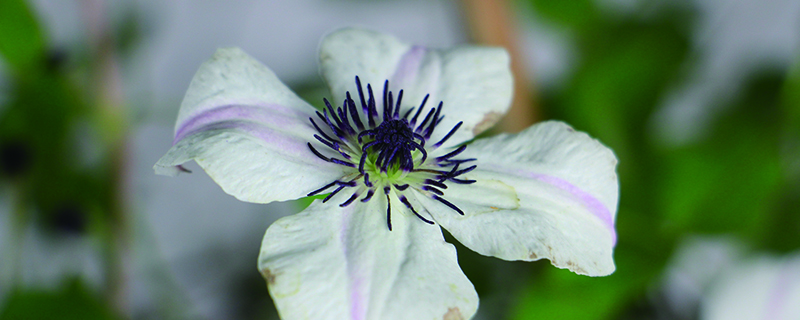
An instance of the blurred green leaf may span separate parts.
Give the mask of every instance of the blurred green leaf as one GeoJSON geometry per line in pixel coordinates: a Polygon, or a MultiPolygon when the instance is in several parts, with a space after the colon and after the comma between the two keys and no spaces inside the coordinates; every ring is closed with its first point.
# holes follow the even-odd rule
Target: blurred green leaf
{"type": "Polygon", "coordinates": [[[11,293],[0,313],[0,320],[15,320],[19,319],[32,320],[48,320],[52,319],[67,320],[100,320],[121,319],[114,314],[109,306],[104,304],[101,299],[88,291],[80,281],[74,280],[57,291],[29,290],[17,290],[11,293]]]}
{"type": "Polygon", "coordinates": [[[765,244],[767,248],[783,252],[790,252],[800,248],[800,237],[796,236],[800,233],[800,198],[800,57],[795,62],[794,67],[784,83],[781,96],[782,126],[780,149],[783,183],[774,212],[765,244]]]}
{"type": "Polygon", "coordinates": [[[732,233],[758,243],[765,235],[768,219],[777,199],[776,195],[780,188],[781,172],[779,145],[781,114],[778,103],[778,99],[783,78],[781,74],[770,73],[755,76],[747,86],[740,99],[716,120],[708,138],[696,144],[668,151],[664,154],[666,173],[663,177],[665,184],[659,202],[665,211],[665,227],[674,233],[694,232],[705,233],[732,233]]]}
{"type": "Polygon", "coordinates": [[[546,0],[529,0],[534,7],[538,14],[557,23],[571,28],[576,31],[580,31],[587,30],[594,25],[599,23],[598,10],[594,1],[587,0],[554,1],[546,0]]]}
{"type": "Polygon", "coordinates": [[[36,65],[36,62],[43,60],[45,44],[38,24],[31,10],[28,6],[26,1],[22,0],[2,0],[0,3],[0,53],[9,65],[18,72],[36,65]]]}

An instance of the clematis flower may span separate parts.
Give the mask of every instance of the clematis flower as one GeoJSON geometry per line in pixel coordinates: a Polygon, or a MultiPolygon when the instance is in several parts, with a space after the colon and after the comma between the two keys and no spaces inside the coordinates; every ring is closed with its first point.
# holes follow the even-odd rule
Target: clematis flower
{"type": "Polygon", "coordinates": [[[749,319],[792,320],[800,319],[800,253],[796,252],[782,257],[764,255],[753,257],[740,261],[729,267],[716,278],[714,283],[703,299],[700,312],[700,319],[713,320],[745,320],[749,319]]]}
{"type": "Polygon", "coordinates": [[[510,105],[512,83],[508,55],[503,49],[468,46],[440,50],[408,45],[389,35],[360,29],[344,29],[326,36],[320,48],[321,73],[331,89],[332,99],[319,111],[297,97],[266,67],[238,49],[221,49],[198,70],[182,103],[176,123],[174,145],[154,167],[158,174],[177,175],[183,163],[194,159],[224,191],[243,201],[262,203],[326,194],[300,213],[280,219],[266,230],[258,263],[282,319],[467,319],[475,314],[479,301],[473,286],[459,267],[454,246],[444,241],[441,226],[465,246],[481,254],[509,260],[549,259],[554,266],[590,276],[608,275],[614,271],[612,252],[616,239],[614,225],[618,195],[615,154],[596,140],[560,122],[543,122],[517,134],[505,134],[464,144],[495,123],[510,105]]]}

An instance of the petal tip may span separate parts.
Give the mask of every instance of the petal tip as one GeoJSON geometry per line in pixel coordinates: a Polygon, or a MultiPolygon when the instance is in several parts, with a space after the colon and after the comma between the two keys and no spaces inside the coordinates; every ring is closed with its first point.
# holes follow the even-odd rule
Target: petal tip
{"type": "Polygon", "coordinates": [[[162,175],[171,177],[175,177],[182,173],[191,173],[191,171],[187,169],[180,165],[170,166],[172,165],[161,165],[157,163],[157,164],[153,166],[156,175],[162,175]]]}

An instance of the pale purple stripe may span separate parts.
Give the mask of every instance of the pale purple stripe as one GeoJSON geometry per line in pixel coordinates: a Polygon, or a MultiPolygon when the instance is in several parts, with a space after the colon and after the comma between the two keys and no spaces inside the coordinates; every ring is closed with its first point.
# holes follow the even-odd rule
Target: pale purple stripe
{"type": "Polygon", "coordinates": [[[340,242],[342,247],[343,255],[345,258],[346,270],[348,274],[348,278],[350,294],[350,315],[352,320],[364,320],[366,316],[366,303],[364,295],[362,291],[363,283],[363,278],[358,271],[353,268],[348,259],[348,243],[347,236],[349,232],[349,227],[351,223],[352,216],[355,206],[349,206],[344,212],[340,230],[340,242]]]}
{"type": "MultiPolygon", "coordinates": [[[[267,146],[271,146],[271,149],[279,153],[295,157],[309,152],[306,146],[307,140],[296,136],[290,135],[258,123],[242,121],[230,120],[228,121],[214,122],[187,132],[186,137],[196,132],[226,129],[228,130],[232,129],[249,135],[265,142],[267,146]]],[[[309,160],[317,158],[309,156],[309,160]]]]}
{"type": "Polygon", "coordinates": [[[800,269],[800,265],[795,261],[785,261],[778,275],[774,281],[774,284],[769,296],[764,319],[769,320],[780,319],[780,312],[784,310],[786,305],[791,287],[791,285],[795,283],[800,275],[798,275],[798,269],[800,269]]]}
{"type": "Polygon", "coordinates": [[[350,305],[350,309],[351,319],[356,320],[361,320],[365,319],[366,310],[363,299],[363,295],[361,291],[362,282],[360,278],[356,278],[351,282],[350,305]]]}
{"type": "Polygon", "coordinates": [[[517,176],[521,176],[535,179],[553,186],[567,192],[576,198],[596,217],[601,220],[606,227],[611,233],[613,244],[617,243],[617,235],[615,229],[613,217],[608,208],[594,196],[580,188],[563,179],[550,175],[534,173],[522,170],[510,170],[501,167],[489,165],[483,165],[478,167],[481,168],[517,176]]]}
{"type": "Polygon", "coordinates": [[[426,52],[425,48],[421,46],[412,46],[410,50],[403,55],[398,63],[394,74],[391,78],[391,82],[402,87],[404,87],[407,81],[413,81],[417,76],[422,60],[425,56],[426,52]]]}
{"type": "Polygon", "coordinates": [[[613,239],[613,243],[616,244],[617,238],[613,218],[609,210],[596,198],[592,195],[567,181],[557,177],[543,174],[531,174],[531,177],[554,186],[568,192],[579,199],[588,210],[594,215],[599,218],[610,231],[613,239]]]}
{"type": "Polygon", "coordinates": [[[310,125],[307,121],[308,115],[294,109],[278,104],[266,104],[264,105],[226,105],[202,111],[198,114],[193,116],[179,125],[173,141],[173,145],[188,135],[188,133],[197,131],[198,129],[215,123],[235,121],[243,121],[256,122],[266,126],[278,128],[290,128],[299,124],[310,125]]]}

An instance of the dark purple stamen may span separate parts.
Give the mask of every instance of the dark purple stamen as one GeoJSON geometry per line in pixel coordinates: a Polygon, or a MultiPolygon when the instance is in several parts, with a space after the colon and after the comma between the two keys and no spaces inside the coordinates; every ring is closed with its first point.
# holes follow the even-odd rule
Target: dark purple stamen
{"type": "Polygon", "coordinates": [[[353,193],[349,199],[339,205],[341,207],[345,207],[351,204],[358,196],[358,194],[354,193],[354,195],[353,193]]]}
{"type": "MultiPolygon", "coordinates": [[[[377,169],[384,173],[393,170],[403,170],[410,173],[428,175],[422,184],[412,186],[463,215],[464,211],[442,197],[448,181],[458,184],[471,184],[477,181],[458,177],[475,169],[475,165],[459,170],[460,164],[477,160],[473,158],[467,159],[453,159],[467,148],[463,145],[429,162],[425,145],[444,118],[442,114],[443,102],[427,111],[423,120],[418,123],[418,119],[423,112],[430,95],[426,95],[419,106],[410,108],[401,114],[403,90],[398,91],[397,95],[390,91],[388,79],[384,83],[382,116],[378,113],[376,100],[371,85],[367,84],[366,96],[360,80],[357,76],[355,80],[359,96],[360,108],[348,91],[340,107],[336,108],[326,99],[322,99],[326,107],[316,113],[318,118],[328,125],[320,127],[313,118],[308,118],[318,133],[313,135],[315,140],[341,155],[344,160],[324,155],[309,142],[307,144],[312,153],[324,161],[357,169],[359,174],[348,181],[336,180],[306,195],[311,196],[320,194],[332,188],[336,188],[322,200],[326,202],[347,187],[366,188],[366,195],[359,201],[367,202],[374,196],[376,187],[371,180],[366,167],[367,161],[377,168],[369,168],[370,172],[377,169]],[[351,160],[361,149],[357,165],[351,160]],[[421,157],[415,161],[414,151],[420,151],[421,157]],[[448,170],[435,170],[434,167],[439,167],[448,170]],[[408,120],[413,111],[413,117],[408,120]],[[367,118],[362,122],[362,116],[367,118]]],[[[390,194],[392,189],[403,192],[413,185],[407,184],[383,185],[383,191],[387,200],[387,227],[392,231],[390,194]]],[[[431,147],[437,148],[449,140],[464,123],[459,122],[431,147]]],[[[434,222],[420,215],[405,196],[400,193],[399,200],[424,222],[430,224],[434,222]]],[[[360,195],[363,189],[359,189],[339,205],[343,207],[351,205],[360,195]]]]}
{"type": "Polygon", "coordinates": [[[417,120],[427,101],[430,95],[428,94],[426,94],[426,95],[421,103],[414,116],[411,120],[410,125],[413,127],[416,123],[417,120]]]}
{"type": "Polygon", "coordinates": [[[466,145],[463,145],[461,146],[455,150],[450,152],[447,154],[436,158],[436,160],[440,161],[447,160],[452,157],[457,155],[464,151],[466,149],[466,145]]]}
{"type": "Polygon", "coordinates": [[[421,216],[413,207],[405,196],[401,196],[400,199],[403,204],[408,208],[419,218],[423,221],[429,224],[433,225],[435,223],[421,216]]]}
{"type": "MultiPolygon", "coordinates": [[[[351,97],[349,92],[346,93],[347,98],[346,100],[348,109],[349,109],[351,116],[352,119],[359,131],[365,130],[364,129],[364,127],[359,115],[358,112],[357,108],[354,101],[351,97]]],[[[361,98],[363,103],[363,95],[361,98]]]]}
{"type": "Polygon", "coordinates": [[[430,186],[422,186],[421,189],[424,190],[429,191],[436,194],[441,196],[445,194],[440,190],[434,187],[430,186]]]}
{"type": "Polygon", "coordinates": [[[362,202],[366,202],[370,200],[374,194],[374,190],[370,189],[369,191],[368,189],[367,195],[360,201],[362,202]]]}
{"type": "Polygon", "coordinates": [[[455,125],[440,141],[435,144],[434,145],[435,148],[440,146],[454,134],[456,130],[460,128],[460,127],[463,123],[463,121],[461,121],[455,125]]]}
{"type": "MultiPolygon", "coordinates": [[[[395,106],[393,118],[396,119],[400,118],[399,117],[399,112],[403,95],[403,90],[400,90],[397,97],[396,106],[395,106]]],[[[391,106],[391,101],[390,104],[391,106]]]]}
{"type": "Polygon", "coordinates": [[[345,188],[345,186],[339,186],[338,188],[334,190],[334,191],[324,198],[322,202],[324,203],[331,199],[333,196],[345,188]]]}
{"type": "Polygon", "coordinates": [[[464,212],[456,206],[448,201],[436,195],[433,195],[432,198],[446,205],[457,212],[461,215],[464,215],[464,212]]]}
{"type": "Polygon", "coordinates": [[[355,168],[355,165],[349,162],[334,158],[330,158],[326,157],[323,155],[318,151],[309,143],[307,143],[307,145],[313,153],[323,160],[329,162],[355,168]]]}
{"type": "MultiPolygon", "coordinates": [[[[427,153],[422,146],[417,140],[422,141],[411,130],[406,119],[401,119],[397,120],[391,120],[382,122],[377,129],[363,131],[358,137],[359,140],[366,136],[371,136],[374,140],[366,144],[361,148],[365,153],[369,149],[379,152],[375,164],[385,172],[392,166],[396,164],[402,169],[408,171],[413,170],[413,160],[412,151],[419,150],[423,155],[423,159],[427,158],[427,153]]],[[[362,160],[358,168],[363,168],[362,160]]],[[[366,160],[363,156],[362,159],[366,160]]]]}
{"type": "Polygon", "coordinates": [[[393,230],[392,229],[391,220],[391,202],[388,193],[386,194],[387,206],[387,223],[389,231],[393,230]]]}
{"type": "Polygon", "coordinates": [[[391,93],[388,89],[389,82],[387,79],[384,84],[383,97],[383,120],[384,122],[389,120],[389,117],[391,113],[391,105],[389,102],[389,98],[391,97],[391,93]]]}

